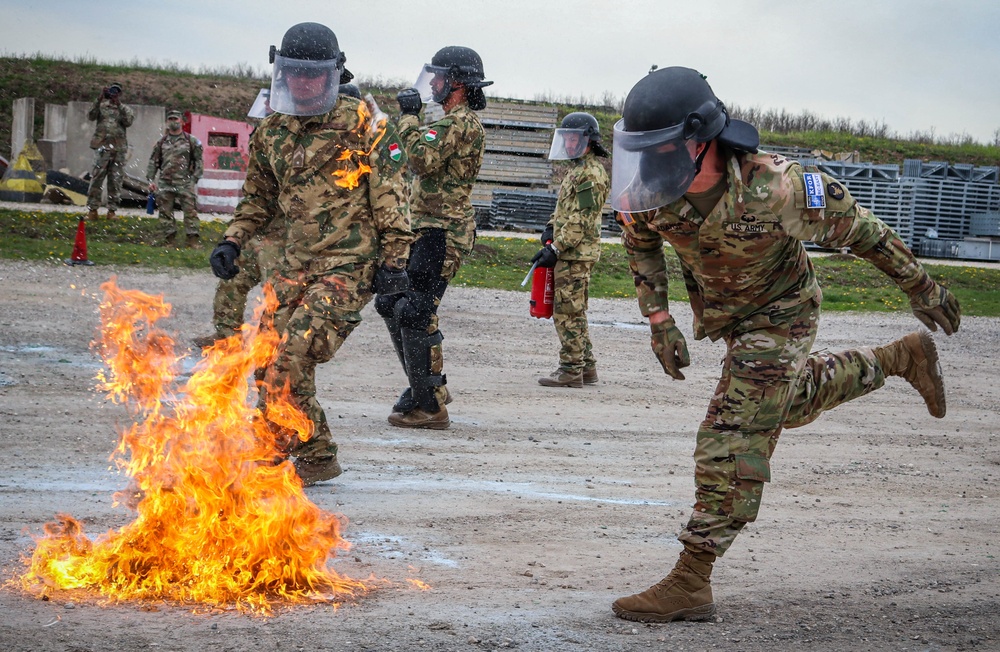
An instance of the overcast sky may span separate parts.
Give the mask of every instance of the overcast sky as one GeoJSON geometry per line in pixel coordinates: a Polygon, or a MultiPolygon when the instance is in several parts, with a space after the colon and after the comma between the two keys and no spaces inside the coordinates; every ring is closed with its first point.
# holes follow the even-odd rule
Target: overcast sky
{"type": "Polygon", "coordinates": [[[799,113],[805,109],[823,117],[883,122],[902,135],[931,131],[939,137],[967,134],[982,142],[993,142],[1000,125],[1000,0],[841,0],[837,2],[764,0],[601,0],[275,0],[173,0],[167,3],[144,0],[0,0],[0,50],[7,55],[40,53],[67,58],[92,57],[100,61],[172,62],[193,68],[249,65],[266,69],[268,46],[278,44],[286,28],[304,20],[324,23],[335,31],[356,75],[412,81],[436,50],[446,45],[467,45],[483,55],[491,95],[532,100],[541,96],[602,98],[607,92],[621,99],[652,65],[693,67],[706,74],[717,95],[729,104],[799,113]]]}

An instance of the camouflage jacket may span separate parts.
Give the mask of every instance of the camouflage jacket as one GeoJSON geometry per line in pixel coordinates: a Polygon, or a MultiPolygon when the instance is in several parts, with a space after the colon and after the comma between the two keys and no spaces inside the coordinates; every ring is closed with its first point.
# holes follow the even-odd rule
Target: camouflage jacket
{"type": "Polygon", "coordinates": [[[160,187],[188,187],[197,183],[203,173],[203,148],[199,139],[185,132],[177,135],[166,134],[156,143],[151,154],[146,173],[147,180],[153,181],[159,171],[160,187]]]}
{"type": "Polygon", "coordinates": [[[485,131],[477,115],[465,104],[461,104],[446,113],[444,118],[424,127],[420,126],[417,116],[405,115],[399,119],[399,134],[408,155],[410,171],[414,174],[409,197],[414,230],[426,228],[441,228],[446,230],[448,244],[465,253],[471,252],[475,235],[474,211],[470,198],[471,190],[481,167],[485,149],[485,131]]]}
{"type": "Polygon", "coordinates": [[[412,238],[404,181],[405,156],[398,155],[400,147],[393,134],[372,135],[370,128],[371,115],[363,103],[353,98],[341,95],[333,109],[321,116],[292,116],[276,113],[263,120],[251,138],[249,161],[242,199],[224,236],[236,239],[241,246],[275,219],[284,221],[285,271],[321,275],[342,265],[384,262],[398,268],[405,267],[412,238]]]}
{"type": "Polygon", "coordinates": [[[588,152],[584,157],[571,161],[571,166],[560,186],[556,209],[548,224],[553,227],[554,245],[561,260],[597,261],[600,257],[600,238],[602,210],[610,190],[610,180],[604,167],[594,152],[588,152]]]}
{"type": "Polygon", "coordinates": [[[88,119],[96,122],[95,132],[91,142],[91,148],[96,149],[103,147],[110,149],[127,150],[126,129],[132,125],[135,117],[134,112],[130,107],[124,104],[114,104],[108,99],[102,97],[94,103],[88,113],[88,119]]]}
{"type": "Polygon", "coordinates": [[[809,180],[799,163],[769,153],[729,155],[727,189],[713,211],[704,219],[684,197],[662,208],[644,213],[619,214],[618,219],[623,228],[623,241],[632,271],[643,316],[668,308],[664,240],[673,246],[679,258],[694,313],[694,335],[698,339],[708,336],[714,341],[730,332],[741,320],[755,313],[822,299],[813,267],[801,241],[812,241],[830,248],[849,247],[857,254],[872,261],[908,292],[930,281],[926,273],[890,228],[854,200],[845,187],[828,175],[810,171],[809,180]]]}

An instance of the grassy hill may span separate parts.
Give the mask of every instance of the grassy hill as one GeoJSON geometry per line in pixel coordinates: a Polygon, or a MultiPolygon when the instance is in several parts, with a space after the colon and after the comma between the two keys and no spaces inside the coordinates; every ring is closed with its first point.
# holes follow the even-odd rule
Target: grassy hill
{"type": "MultiPolygon", "coordinates": [[[[177,68],[155,68],[140,62],[114,64],[80,61],[74,62],[35,56],[31,57],[0,57],[0,154],[6,156],[10,153],[12,100],[23,97],[35,97],[35,138],[41,138],[45,103],[64,104],[70,101],[92,101],[103,87],[113,80],[122,83],[126,103],[158,105],[231,119],[243,119],[259,89],[269,85],[271,79],[259,77],[261,72],[242,67],[205,74],[195,73],[177,68]]],[[[911,158],[988,166],[1000,165],[1000,147],[967,142],[945,143],[897,139],[880,136],[858,135],[857,130],[761,132],[762,142],[766,144],[841,152],[857,150],[866,162],[900,164],[904,159],[911,158]]],[[[400,87],[374,80],[358,79],[362,92],[371,92],[382,107],[391,114],[398,110],[394,98],[400,87]]],[[[598,117],[603,134],[611,134],[613,124],[619,117],[617,108],[558,104],[560,117],[572,111],[586,110],[598,117]]],[[[740,115],[739,109],[734,106],[734,114],[740,115]]]]}

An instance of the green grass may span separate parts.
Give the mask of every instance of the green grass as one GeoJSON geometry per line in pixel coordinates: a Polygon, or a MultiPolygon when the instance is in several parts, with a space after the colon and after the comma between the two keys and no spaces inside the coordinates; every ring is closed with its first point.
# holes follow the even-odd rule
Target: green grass
{"type": "MultiPolygon", "coordinates": [[[[132,265],[160,268],[208,269],[208,250],[168,249],[152,245],[158,240],[157,220],[126,216],[112,221],[102,219],[87,223],[88,258],[103,264],[132,265]]],[[[824,311],[846,311],[904,312],[910,310],[907,299],[886,276],[864,261],[833,256],[812,258],[824,293],[824,311]]],[[[71,255],[80,214],[0,209],[0,258],[20,260],[45,260],[60,263],[71,255]]],[[[454,282],[459,286],[528,292],[531,285],[520,286],[540,243],[534,238],[495,237],[478,239],[475,251],[466,260],[454,282]]],[[[964,315],[1000,317],[1000,269],[927,264],[928,273],[958,296],[964,315]]],[[[623,248],[618,243],[602,245],[602,257],[592,277],[591,296],[595,298],[635,298],[634,287],[623,248]]],[[[668,252],[667,259],[671,281],[670,296],[673,301],[688,301],[676,257],[668,252]]],[[[202,240],[209,246],[221,239],[225,224],[205,221],[202,225],[202,240]]]]}

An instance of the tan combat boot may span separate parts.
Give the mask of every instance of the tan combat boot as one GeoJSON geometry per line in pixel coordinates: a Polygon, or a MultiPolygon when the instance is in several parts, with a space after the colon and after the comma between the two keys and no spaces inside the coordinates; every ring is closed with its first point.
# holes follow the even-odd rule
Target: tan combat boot
{"type": "Polygon", "coordinates": [[[192,249],[199,250],[204,249],[200,242],[200,238],[199,235],[186,235],[186,247],[192,249]]]}
{"type": "Polygon", "coordinates": [[[931,415],[938,418],[944,417],[946,413],[946,401],[942,373],[935,343],[927,331],[919,331],[908,335],[888,345],[874,349],[874,354],[885,376],[901,376],[916,389],[924,400],[931,415]]]}
{"type": "Polygon", "coordinates": [[[90,208],[87,213],[85,219],[90,221],[97,220],[99,216],[97,208],[90,208]]]}
{"type": "Polygon", "coordinates": [[[450,425],[450,420],[447,409],[443,404],[437,413],[430,413],[418,407],[406,413],[394,412],[388,417],[388,422],[394,426],[407,428],[448,429],[450,425]]]}
{"type": "Polygon", "coordinates": [[[303,486],[310,486],[318,482],[335,478],[342,474],[342,469],[336,455],[329,457],[305,458],[296,458],[294,462],[294,467],[302,482],[303,486]]]}
{"type": "Polygon", "coordinates": [[[543,386],[552,387],[565,387],[582,388],[584,383],[582,372],[574,372],[565,371],[560,369],[554,372],[549,376],[538,378],[538,383],[543,386]]]}
{"type": "Polygon", "coordinates": [[[585,368],[582,373],[582,379],[584,384],[596,384],[598,381],[598,376],[597,372],[596,367],[592,367],[588,368],[585,368]]]}
{"type": "Polygon", "coordinates": [[[677,620],[699,621],[708,619],[716,613],[710,583],[710,576],[715,555],[707,552],[693,553],[684,549],[674,569],[662,580],[643,592],[616,600],[612,606],[615,616],[637,622],[669,622],[677,620]]]}
{"type": "Polygon", "coordinates": [[[108,209],[106,214],[106,218],[109,219],[115,219],[116,217],[116,210],[114,209],[108,209]]]}

